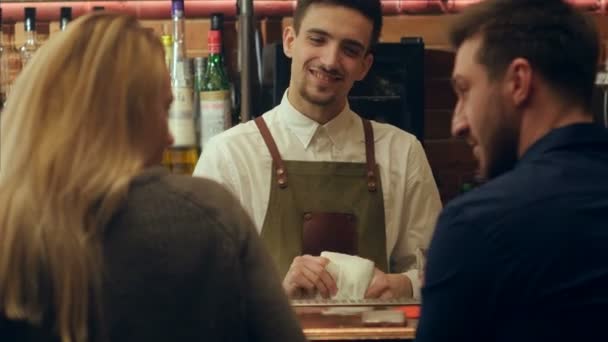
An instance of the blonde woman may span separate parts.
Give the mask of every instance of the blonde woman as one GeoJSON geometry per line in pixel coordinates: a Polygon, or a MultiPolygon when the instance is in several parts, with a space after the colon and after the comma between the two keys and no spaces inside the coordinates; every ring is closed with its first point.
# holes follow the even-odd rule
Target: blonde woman
{"type": "Polygon", "coordinates": [[[163,149],[172,141],[167,126],[167,115],[172,96],[161,44],[151,32],[141,27],[134,18],[120,14],[95,13],[80,18],[42,47],[20,75],[2,117],[0,184],[0,341],[7,341],[208,341],[305,341],[289,306],[269,257],[263,249],[250,220],[236,200],[217,184],[201,179],[170,175],[158,167],[163,149]]]}

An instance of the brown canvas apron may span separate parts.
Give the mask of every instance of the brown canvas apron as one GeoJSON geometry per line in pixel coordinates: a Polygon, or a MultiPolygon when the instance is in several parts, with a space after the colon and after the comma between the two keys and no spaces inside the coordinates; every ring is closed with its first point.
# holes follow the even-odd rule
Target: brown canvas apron
{"type": "Polygon", "coordinates": [[[269,203],[261,233],[261,237],[274,260],[282,278],[286,274],[294,258],[304,254],[317,256],[323,251],[331,251],[359,256],[374,261],[377,267],[384,272],[388,271],[387,262],[384,208],[382,189],[378,167],[375,162],[373,130],[369,120],[363,120],[366,151],[366,163],[335,162],[283,161],[274,140],[262,117],[258,117],[255,122],[269,150],[273,160],[273,168],[269,203]]]}

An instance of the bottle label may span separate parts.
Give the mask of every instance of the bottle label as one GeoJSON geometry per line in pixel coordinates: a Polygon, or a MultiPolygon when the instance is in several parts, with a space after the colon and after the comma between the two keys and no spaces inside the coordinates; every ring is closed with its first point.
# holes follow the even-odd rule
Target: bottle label
{"type": "Polygon", "coordinates": [[[231,112],[231,98],[229,90],[221,90],[219,91],[204,91],[200,92],[200,106],[201,110],[200,127],[201,136],[200,141],[202,150],[209,139],[229,128],[232,127],[231,112]]]}
{"type": "Polygon", "coordinates": [[[193,102],[193,91],[191,87],[173,87],[173,93],[174,99],[169,112],[169,128],[174,140],[174,146],[196,146],[196,139],[194,123],[193,102]]]}
{"type": "Polygon", "coordinates": [[[218,54],[222,52],[222,44],[210,44],[208,45],[209,53],[210,55],[214,55],[218,54]]]}
{"type": "Polygon", "coordinates": [[[221,53],[222,42],[221,33],[220,31],[214,30],[210,30],[208,33],[208,50],[209,54],[217,54],[221,53]]]}
{"type": "Polygon", "coordinates": [[[221,43],[217,43],[213,44],[209,43],[211,44],[208,44],[208,48],[209,54],[217,54],[221,53],[221,43]]]}

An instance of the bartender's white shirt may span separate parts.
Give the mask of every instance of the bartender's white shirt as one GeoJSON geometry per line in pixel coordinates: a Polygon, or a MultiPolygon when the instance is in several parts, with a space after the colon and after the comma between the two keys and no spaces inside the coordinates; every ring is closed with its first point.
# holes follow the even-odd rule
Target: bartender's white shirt
{"type": "MultiPolygon", "coordinates": [[[[414,298],[419,298],[420,292],[416,255],[416,248],[427,248],[441,207],[439,194],[422,146],[416,137],[391,125],[372,122],[375,142],[375,155],[381,175],[385,214],[387,254],[391,272],[395,273],[402,272],[412,280],[414,298]]],[[[210,139],[206,145],[194,171],[194,175],[210,178],[222,184],[235,195],[252,218],[258,231],[261,232],[269,200],[272,165],[272,159],[257,127],[253,121],[238,125],[210,139]]],[[[289,102],[286,94],[279,105],[263,115],[283,160],[350,162],[365,162],[365,142],[361,118],[347,107],[335,118],[323,126],[297,111],[289,102]]]]}

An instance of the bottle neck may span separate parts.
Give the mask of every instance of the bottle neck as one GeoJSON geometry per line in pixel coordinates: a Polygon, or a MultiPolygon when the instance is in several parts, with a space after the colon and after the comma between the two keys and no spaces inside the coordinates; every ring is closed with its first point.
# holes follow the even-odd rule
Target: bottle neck
{"type": "Polygon", "coordinates": [[[186,59],[186,51],[184,39],[185,31],[185,22],[184,15],[183,11],[177,10],[173,12],[173,57],[178,60],[186,59]]]}
{"type": "Polygon", "coordinates": [[[28,30],[30,31],[25,31],[25,40],[26,44],[35,44],[36,42],[36,31],[32,30],[28,30]]]}
{"type": "Polygon", "coordinates": [[[223,61],[222,55],[219,53],[210,53],[208,56],[208,65],[216,65],[221,66],[223,61]]]}
{"type": "Polygon", "coordinates": [[[209,54],[208,57],[210,62],[212,61],[216,63],[221,63],[223,59],[222,54],[222,40],[221,31],[215,30],[211,30],[208,34],[208,39],[207,44],[209,54]]]}

